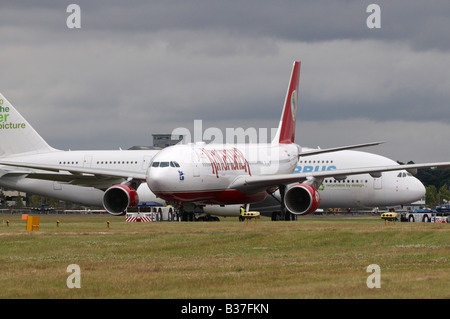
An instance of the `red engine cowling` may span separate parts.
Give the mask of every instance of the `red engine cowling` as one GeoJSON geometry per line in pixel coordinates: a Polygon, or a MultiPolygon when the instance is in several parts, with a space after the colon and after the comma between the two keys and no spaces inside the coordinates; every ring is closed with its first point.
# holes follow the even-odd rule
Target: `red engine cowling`
{"type": "Polygon", "coordinates": [[[106,210],[111,214],[117,216],[124,215],[127,208],[137,206],[139,202],[139,197],[136,190],[129,186],[121,184],[117,184],[112,186],[105,191],[103,198],[103,205],[106,210]]]}
{"type": "Polygon", "coordinates": [[[305,215],[313,212],[319,207],[321,199],[318,190],[314,187],[310,185],[304,184],[295,184],[286,190],[285,194],[284,199],[285,206],[291,213],[299,215],[305,215]]]}

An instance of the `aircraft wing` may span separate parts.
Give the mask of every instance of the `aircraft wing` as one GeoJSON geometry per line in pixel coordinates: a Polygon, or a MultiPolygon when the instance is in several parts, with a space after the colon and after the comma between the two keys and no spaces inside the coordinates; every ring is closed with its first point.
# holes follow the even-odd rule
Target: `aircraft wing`
{"type": "Polygon", "coordinates": [[[373,143],[368,143],[351,145],[347,146],[331,148],[323,149],[314,149],[303,151],[300,152],[298,156],[300,157],[304,156],[308,156],[320,154],[325,153],[340,151],[366,147],[379,145],[384,143],[386,142],[371,142],[373,143]]]}
{"type": "Polygon", "coordinates": [[[12,170],[0,169],[0,178],[6,177],[10,177],[25,176],[28,174],[28,171],[24,170],[12,170]]]}
{"type": "Polygon", "coordinates": [[[35,172],[24,175],[28,178],[35,179],[52,181],[56,181],[62,183],[80,186],[89,187],[93,187],[99,189],[104,190],[108,189],[111,185],[118,184],[123,182],[127,179],[123,177],[114,177],[102,175],[81,174],[59,173],[42,173],[35,172]]]}
{"type": "Polygon", "coordinates": [[[250,193],[283,185],[295,183],[302,183],[309,180],[313,181],[314,180],[332,177],[338,179],[344,179],[349,175],[369,174],[375,177],[380,177],[382,172],[408,170],[408,171],[420,168],[431,168],[446,169],[450,168],[450,162],[441,162],[439,163],[411,164],[405,165],[400,165],[380,166],[363,168],[345,169],[339,169],[327,171],[273,175],[247,176],[240,176],[236,178],[230,187],[231,188],[239,190],[245,193],[250,193]]]}
{"type": "Polygon", "coordinates": [[[96,168],[76,167],[68,167],[64,165],[54,165],[31,163],[15,162],[2,160],[4,161],[0,161],[0,165],[2,165],[46,171],[53,172],[48,174],[33,172],[27,172],[30,178],[44,179],[49,180],[58,180],[58,178],[63,182],[86,186],[94,186],[90,183],[108,180],[127,179],[133,179],[142,181],[146,181],[146,174],[141,172],[132,171],[115,169],[96,168]],[[57,177],[59,174],[54,173],[61,173],[61,177],[57,177]],[[77,181],[77,183],[71,182],[69,181],[77,181]]]}

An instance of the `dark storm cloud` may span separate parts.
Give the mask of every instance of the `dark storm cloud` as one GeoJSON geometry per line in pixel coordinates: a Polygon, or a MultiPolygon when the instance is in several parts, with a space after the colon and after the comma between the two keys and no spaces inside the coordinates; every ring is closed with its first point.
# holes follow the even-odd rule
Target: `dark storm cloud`
{"type": "Polygon", "coordinates": [[[414,48],[421,49],[435,48],[445,50],[450,48],[450,39],[449,26],[450,6],[447,0],[438,0],[430,2],[405,0],[395,0],[366,1],[356,0],[282,1],[219,1],[198,0],[194,1],[131,1],[123,5],[123,1],[98,3],[86,2],[87,22],[94,28],[137,31],[182,30],[200,31],[209,30],[223,30],[251,37],[272,37],[292,41],[324,41],[336,39],[377,39],[393,41],[408,41],[414,48]],[[382,28],[373,32],[365,27],[367,17],[366,8],[371,3],[379,4],[382,11],[382,28]]]}
{"type": "Polygon", "coordinates": [[[2,16],[2,23],[21,25],[31,24],[35,27],[54,27],[65,22],[65,16],[60,14],[71,3],[78,3],[82,9],[84,31],[101,30],[120,33],[137,32],[151,32],[181,30],[188,31],[215,31],[219,30],[250,37],[272,37],[292,41],[324,41],[340,39],[376,39],[390,41],[406,41],[413,47],[420,50],[436,48],[447,51],[450,47],[450,23],[448,18],[450,14],[450,5],[447,0],[435,0],[431,2],[415,0],[366,0],[272,1],[253,0],[249,1],[234,0],[228,1],[195,0],[187,1],[145,1],[141,0],[127,1],[81,1],[17,1],[0,4],[1,10],[15,10],[23,13],[16,16],[2,16]],[[368,14],[365,9],[372,3],[380,4],[381,10],[382,28],[374,32],[365,27],[368,14]]]}
{"type": "MultiPolygon", "coordinates": [[[[112,148],[134,144],[150,144],[151,133],[169,132],[179,126],[191,127],[194,119],[202,119],[205,127],[272,127],[277,125],[293,59],[301,59],[299,129],[307,128],[315,138],[326,139],[326,143],[314,140],[317,144],[328,146],[348,144],[344,141],[356,136],[355,143],[378,139],[368,134],[387,121],[402,130],[398,142],[408,141],[408,130],[422,120],[444,129],[450,115],[450,56],[448,52],[450,44],[450,6],[447,0],[437,0],[432,2],[399,0],[239,1],[117,1],[30,1],[0,2],[0,67],[4,76],[0,79],[0,89],[56,148],[112,148]],[[66,27],[66,8],[71,2],[81,6],[81,30],[71,30],[66,27]],[[381,29],[371,30],[366,27],[367,7],[371,2],[381,5],[381,29]],[[322,129],[336,126],[340,128],[341,136],[322,129]]],[[[384,124],[381,131],[386,132],[388,125],[384,124]]]]}

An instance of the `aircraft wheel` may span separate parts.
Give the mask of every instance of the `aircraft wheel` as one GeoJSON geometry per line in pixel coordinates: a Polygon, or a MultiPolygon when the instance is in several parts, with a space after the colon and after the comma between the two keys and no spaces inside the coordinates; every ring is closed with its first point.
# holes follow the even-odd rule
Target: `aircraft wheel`
{"type": "Polygon", "coordinates": [[[286,221],[290,221],[294,219],[292,217],[293,214],[288,211],[286,211],[285,215],[285,219],[286,221]]]}

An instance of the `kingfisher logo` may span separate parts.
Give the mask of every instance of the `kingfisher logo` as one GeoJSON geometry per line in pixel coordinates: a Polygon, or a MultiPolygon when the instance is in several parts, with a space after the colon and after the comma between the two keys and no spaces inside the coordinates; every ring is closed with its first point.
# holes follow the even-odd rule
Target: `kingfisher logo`
{"type": "Polygon", "coordinates": [[[292,92],[291,97],[291,111],[292,117],[294,121],[296,120],[297,104],[297,89],[296,89],[292,92]]]}
{"type": "Polygon", "coordinates": [[[4,105],[4,100],[0,98],[0,130],[7,129],[23,129],[27,126],[26,125],[25,123],[16,123],[10,122],[11,120],[10,116],[11,116],[9,107],[4,105]]]}
{"type": "Polygon", "coordinates": [[[329,171],[337,169],[337,167],[333,165],[328,165],[330,166],[325,165],[321,165],[311,166],[306,165],[304,166],[298,166],[295,168],[294,173],[301,173],[301,172],[305,173],[310,172],[329,171]]]}

